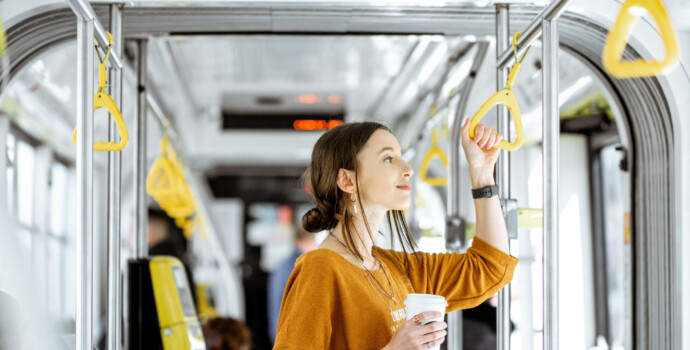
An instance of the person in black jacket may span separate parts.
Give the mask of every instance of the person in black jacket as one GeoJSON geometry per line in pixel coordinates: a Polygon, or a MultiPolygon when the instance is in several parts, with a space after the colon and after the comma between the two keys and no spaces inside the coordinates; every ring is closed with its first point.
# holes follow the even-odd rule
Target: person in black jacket
{"type": "Polygon", "coordinates": [[[183,263],[187,275],[188,281],[195,307],[198,309],[197,302],[196,288],[187,252],[187,242],[182,230],[175,225],[173,220],[162,211],[150,208],[148,213],[149,219],[147,233],[147,238],[149,249],[149,256],[171,256],[177,258],[183,263]]]}

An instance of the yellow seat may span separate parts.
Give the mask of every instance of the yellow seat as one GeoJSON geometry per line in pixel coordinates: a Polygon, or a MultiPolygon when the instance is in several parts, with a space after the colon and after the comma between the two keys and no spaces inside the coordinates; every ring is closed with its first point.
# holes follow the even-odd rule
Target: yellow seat
{"type": "Polygon", "coordinates": [[[419,179],[424,182],[434,186],[443,186],[447,184],[447,177],[443,178],[428,178],[426,174],[431,161],[434,157],[438,157],[446,169],[448,166],[448,161],[446,153],[438,145],[437,134],[436,130],[432,130],[432,145],[427,152],[424,157],[420,166],[420,175],[419,179]]]}
{"type": "Polygon", "coordinates": [[[617,78],[643,77],[666,74],[672,71],[680,61],[680,52],[678,40],[665,7],[661,0],[627,0],[623,4],[617,17],[607,37],[602,56],[603,65],[610,74],[617,78]],[[646,60],[639,58],[632,61],[622,61],[622,56],[636,21],[646,12],[650,13],[656,23],[666,50],[666,57],[662,60],[646,60]]]}

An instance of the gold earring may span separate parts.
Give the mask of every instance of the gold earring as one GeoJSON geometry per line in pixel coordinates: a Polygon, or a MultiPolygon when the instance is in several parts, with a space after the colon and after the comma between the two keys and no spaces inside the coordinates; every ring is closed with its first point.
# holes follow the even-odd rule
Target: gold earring
{"type": "Polygon", "coordinates": [[[351,193],[351,196],[350,196],[352,203],[353,201],[354,212],[356,214],[358,213],[357,206],[358,205],[354,204],[355,202],[356,204],[356,198],[354,197],[354,193],[351,193]]]}

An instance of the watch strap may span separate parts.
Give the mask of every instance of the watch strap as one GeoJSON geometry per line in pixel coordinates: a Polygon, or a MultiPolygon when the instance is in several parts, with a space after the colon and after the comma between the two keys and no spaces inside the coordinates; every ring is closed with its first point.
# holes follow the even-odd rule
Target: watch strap
{"type": "Polygon", "coordinates": [[[474,199],[481,198],[489,198],[495,195],[498,195],[498,186],[496,185],[490,185],[492,186],[487,186],[477,189],[472,189],[472,194],[474,199]]]}

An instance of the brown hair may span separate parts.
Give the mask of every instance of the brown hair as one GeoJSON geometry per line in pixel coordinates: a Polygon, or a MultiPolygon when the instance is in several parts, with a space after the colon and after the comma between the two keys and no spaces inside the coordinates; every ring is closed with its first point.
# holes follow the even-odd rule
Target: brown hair
{"type": "Polygon", "coordinates": [[[251,345],[251,331],[241,322],[231,318],[214,318],[206,321],[202,327],[208,350],[237,350],[243,345],[251,345]]]}
{"type": "MultiPolygon", "coordinates": [[[[343,224],[343,236],[348,247],[355,247],[352,232],[352,218],[348,208],[349,195],[341,190],[337,184],[338,173],[341,168],[354,171],[357,200],[362,198],[359,188],[358,179],[358,166],[357,155],[361,150],[374,132],[379,129],[391,132],[389,128],[376,122],[353,122],[342,124],[324,133],[315,144],[313,151],[310,165],[305,175],[304,182],[309,185],[312,195],[316,203],[316,207],[308,211],[302,218],[302,225],[308,232],[316,232],[334,229],[340,220],[343,224]]],[[[402,211],[398,210],[392,210],[387,212],[387,219],[390,229],[390,238],[392,243],[395,231],[406,253],[410,249],[414,254],[416,245],[410,233],[402,211]]],[[[369,227],[365,212],[361,210],[367,231],[369,227]]],[[[357,250],[351,250],[358,259],[364,260],[357,250]]],[[[374,236],[372,232],[368,232],[373,242],[374,236]]]]}

